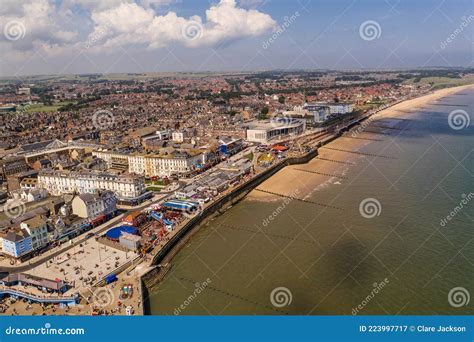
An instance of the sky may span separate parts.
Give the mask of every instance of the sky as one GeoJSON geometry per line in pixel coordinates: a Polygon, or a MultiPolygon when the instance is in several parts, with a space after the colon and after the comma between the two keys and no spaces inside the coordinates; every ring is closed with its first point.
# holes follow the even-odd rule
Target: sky
{"type": "Polygon", "coordinates": [[[240,71],[315,69],[385,69],[441,66],[452,67],[474,67],[474,0],[199,0],[1,0],[0,11],[0,76],[105,73],[240,71]]]}

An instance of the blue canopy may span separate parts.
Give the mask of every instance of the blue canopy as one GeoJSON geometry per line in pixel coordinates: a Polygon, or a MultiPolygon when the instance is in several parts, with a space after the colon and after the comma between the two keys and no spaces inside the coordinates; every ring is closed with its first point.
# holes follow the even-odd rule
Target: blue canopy
{"type": "Polygon", "coordinates": [[[127,225],[123,225],[123,226],[116,227],[111,229],[106,233],[106,237],[113,240],[118,240],[122,233],[123,232],[125,232],[131,234],[137,235],[138,229],[132,226],[127,225]]]}

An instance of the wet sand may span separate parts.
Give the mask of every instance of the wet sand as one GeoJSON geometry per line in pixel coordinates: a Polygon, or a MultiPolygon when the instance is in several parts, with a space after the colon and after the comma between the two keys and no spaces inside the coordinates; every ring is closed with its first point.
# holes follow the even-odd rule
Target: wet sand
{"type": "MultiPolygon", "coordinates": [[[[402,131],[406,125],[404,118],[412,112],[414,113],[421,108],[432,104],[436,104],[439,99],[474,87],[474,85],[466,85],[457,87],[442,89],[421,97],[399,103],[372,116],[366,126],[357,126],[351,131],[318,150],[319,155],[306,164],[300,165],[293,165],[286,167],[261,184],[258,188],[263,190],[304,199],[310,196],[315,192],[332,184],[339,185],[344,182],[344,176],[353,163],[357,163],[357,160],[365,157],[356,154],[332,150],[333,149],[352,151],[357,151],[374,141],[383,140],[385,134],[402,131]],[[355,130],[356,134],[352,134],[355,130]]],[[[280,198],[267,193],[253,190],[247,197],[252,200],[271,201],[280,200],[280,198]]]]}

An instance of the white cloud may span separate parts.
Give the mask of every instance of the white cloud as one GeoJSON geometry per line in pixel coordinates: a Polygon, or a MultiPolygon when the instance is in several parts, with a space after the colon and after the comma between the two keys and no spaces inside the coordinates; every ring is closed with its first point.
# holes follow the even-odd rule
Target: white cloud
{"type": "Polygon", "coordinates": [[[91,17],[95,25],[94,31],[90,36],[97,36],[100,32],[103,38],[96,43],[108,47],[114,47],[132,44],[144,44],[150,49],[156,49],[172,43],[179,43],[189,47],[212,46],[224,42],[241,38],[258,36],[271,29],[276,28],[276,22],[268,15],[252,9],[248,10],[238,8],[234,0],[221,0],[218,4],[211,6],[206,12],[205,22],[201,17],[195,16],[188,18],[180,17],[174,12],[169,12],[165,15],[157,16],[153,10],[144,8],[136,4],[122,4],[117,7],[102,11],[93,11],[91,17]]]}
{"type": "Polygon", "coordinates": [[[46,44],[64,44],[72,42],[76,37],[76,33],[68,30],[62,29],[59,16],[57,15],[55,6],[47,0],[37,0],[35,1],[16,1],[14,5],[10,1],[6,2],[7,6],[3,8],[2,15],[0,15],[0,23],[2,23],[3,34],[0,38],[7,46],[19,50],[28,50],[34,47],[39,42],[46,44]],[[23,31],[22,38],[12,41],[11,37],[5,31],[13,22],[17,30],[23,31]]]}
{"type": "Polygon", "coordinates": [[[175,43],[188,47],[202,47],[213,46],[239,39],[258,36],[269,30],[276,28],[277,24],[270,16],[257,10],[240,8],[234,0],[221,0],[206,10],[204,18],[196,15],[186,18],[172,11],[160,16],[155,11],[156,7],[172,4],[177,0],[106,0],[102,1],[88,0],[64,0],[60,2],[49,0],[24,1],[20,0],[3,0],[0,12],[0,22],[3,28],[8,21],[19,21],[26,27],[24,37],[15,41],[7,40],[4,34],[0,39],[0,50],[9,52],[5,55],[17,57],[21,54],[26,58],[39,48],[45,56],[77,52],[84,48],[93,53],[115,52],[117,48],[131,45],[140,46],[149,50],[158,49],[175,43]]]}

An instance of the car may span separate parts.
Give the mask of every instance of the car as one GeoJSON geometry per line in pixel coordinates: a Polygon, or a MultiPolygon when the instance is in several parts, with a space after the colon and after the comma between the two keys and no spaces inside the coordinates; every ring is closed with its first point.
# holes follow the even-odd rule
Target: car
{"type": "Polygon", "coordinates": [[[90,232],[86,234],[86,238],[88,239],[96,235],[95,234],[95,233],[90,232]]]}

